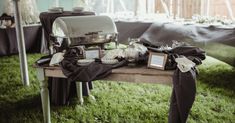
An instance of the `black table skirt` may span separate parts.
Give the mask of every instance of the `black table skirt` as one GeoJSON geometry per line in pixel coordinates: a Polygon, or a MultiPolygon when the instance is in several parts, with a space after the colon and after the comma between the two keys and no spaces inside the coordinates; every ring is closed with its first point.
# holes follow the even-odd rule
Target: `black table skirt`
{"type": "MultiPolygon", "coordinates": [[[[39,53],[41,52],[42,44],[42,29],[41,25],[35,25],[33,26],[27,26],[23,27],[24,34],[25,38],[25,42],[26,52],[29,53],[39,53]]],[[[17,54],[18,52],[18,47],[17,43],[16,34],[15,28],[7,28],[5,29],[0,29],[0,56],[4,56],[8,55],[17,54]]]]}
{"type": "MultiPolygon", "coordinates": [[[[50,97],[51,103],[55,105],[65,105],[69,103],[70,98],[76,94],[75,83],[76,82],[71,82],[66,79],[60,78],[49,78],[48,81],[49,85],[50,97]]],[[[72,16],[81,16],[92,15],[96,15],[94,14],[96,13],[92,12],[74,13],[70,11],[65,11],[62,13],[52,13],[44,12],[40,13],[39,17],[43,28],[44,29],[45,39],[45,44],[47,48],[49,45],[49,36],[52,32],[52,26],[55,19],[59,17],[72,16]]],[[[84,90],[87,89],[87,88],[85,84],[83,84],[83,95],[86,96],[88,95],[88,90],[84,90]]],[[[89,85],[93,85],[91,83],[91,81],[89,85]]],[[[88,88],[91,89],[93,88],[88,88]]]]}

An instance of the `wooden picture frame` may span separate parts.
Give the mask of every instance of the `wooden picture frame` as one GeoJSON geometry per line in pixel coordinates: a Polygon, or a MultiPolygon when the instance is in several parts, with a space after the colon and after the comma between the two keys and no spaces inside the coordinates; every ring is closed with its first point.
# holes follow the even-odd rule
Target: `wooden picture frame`
{"type": "Polygon", "coordinates": [[[101,49],[99,48],[90,48],[85,50],[85,56],[84,54],[85,59],[90,59],[101,58],[101,49]]]}
{"type": "Polygon", "coordinates": [[[149,55],[148,64],[148,68],[153,68],[163,70],[165,69],[165,66],[167,58],[167,54],[162,53],[158,53],[150,52],[149,55]]]}

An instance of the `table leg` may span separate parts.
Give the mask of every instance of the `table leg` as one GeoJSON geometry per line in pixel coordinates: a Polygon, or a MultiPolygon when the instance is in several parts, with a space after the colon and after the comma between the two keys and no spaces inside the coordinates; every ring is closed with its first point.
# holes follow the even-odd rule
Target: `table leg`
{"type": "Polygon", "coordinates": [[[83,105],[84,99],[83,99],[82,86],[82,82],[76,82],[76,86],[77,94],[80,104],[83,105]]]}
{"type": "Polygon", "coordinates": [[[45,76],[44,69],[40,68],[37,68],[37,77],[40,82],[40,84],[41,92],[40,90],[41,95],[42,107],[43,113],[44,123],[51,123],[50,110],[50,103],[49,96],[48,83],[45,79],[45,76]]]}
{"type": "Polygon", "coordinates": [[[88,95],[89,99],[94,100],[95,100],[95,97],[94,96],[90,94],[89,83],[90,82],[86,82],[86,87],[88,91],[88,95]]]}

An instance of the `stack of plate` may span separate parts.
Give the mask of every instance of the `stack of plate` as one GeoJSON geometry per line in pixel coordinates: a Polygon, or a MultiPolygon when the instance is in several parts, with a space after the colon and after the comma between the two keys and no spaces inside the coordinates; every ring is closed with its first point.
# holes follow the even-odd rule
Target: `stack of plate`
{"type": "Polygon", "coordinates": [[[73,9],[73,13],[80,13],[85,9],[82,7],[74,7],[73,9]]]}
{"type": "Polygon", "coordinates": [[[118,60],[116,59],[101,59],[102,64],[110,64],[110,65],[118,63],[118,60]]]}
{"type": "Polygon", "coordinates": [[[78,65],[83,66],[89,65],[90,63],[96,61],[93,59],[82,59],[78,60],[78,65]]]}
{"type": "Polygon", "coordinates": [[[54,7],[50,9],[48,9],[48,13],[62,13],[63,11],[63,7],[54,7]]]}

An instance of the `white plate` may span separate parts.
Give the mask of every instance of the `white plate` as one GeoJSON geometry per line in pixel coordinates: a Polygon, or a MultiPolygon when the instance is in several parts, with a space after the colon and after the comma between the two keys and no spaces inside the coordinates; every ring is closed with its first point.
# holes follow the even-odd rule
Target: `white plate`
{"type": "Polygon", "coordinates": [[[80,59],[79,61],[78,59],[78,64],[88,64],[95,61],[94,59],[80,59]]]}
{"type": "Polygon", "coordinates": [[[48,13],[62,13],[64,11],[61,9],[48,9],[48,13]]]}
{"type": "Polygon", "coordinates": [[[114,59],[101,59],[102,64],[114,64],[118,63],[118,60],[114,59]]]}
{"type": "Polygon", "coordinates": [[[75,7],[74,6],[73,11],[83,11],[85,9],[82,7],[75,7]]]}
{"type": "Polygon", "coordinates": [[[48,11],[48,13],[62,13],[62,11],[48,11]]]}

